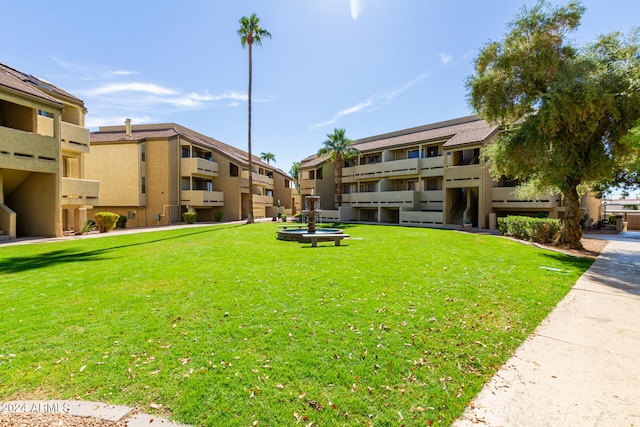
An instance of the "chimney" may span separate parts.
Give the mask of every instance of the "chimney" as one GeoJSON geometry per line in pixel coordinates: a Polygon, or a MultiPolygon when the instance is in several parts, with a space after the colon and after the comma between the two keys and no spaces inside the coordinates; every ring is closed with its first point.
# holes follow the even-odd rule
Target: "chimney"
{"type": "Polygon", "coordinates": [[[131,119],[129,118],[128,117],[125,121],[125,135],[127,139],[131,139],[132,138],[131,127],[131,119]]]}

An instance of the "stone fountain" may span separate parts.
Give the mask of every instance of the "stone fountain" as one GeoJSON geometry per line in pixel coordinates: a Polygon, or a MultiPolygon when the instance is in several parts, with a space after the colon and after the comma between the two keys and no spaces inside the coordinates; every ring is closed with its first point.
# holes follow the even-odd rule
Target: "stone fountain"
{"type": "Polygon", "coordinates": [[[319,203],[320,197],[315,195],[312,188],[311,195],[305,197],[305,208],[302,212],[302,214],[308,217],[308,228],[307,233],[311,234],[316,233],[316,217],[318,217],[322,211],[319,209],[320,205],[319,203]]]}
{"type": "Polygon", "coordinates": [[[319,199],[320,201],[320,196],[315,196],[312,189],[311,195],[305,197],[305,207],[301,213],[308,218],[308,227],[289,228],[289,226],[285,226],[284,229],[278,230],[278,239],[282,240],[302,242],[309,242],[310,240],[307,236],[306,240],[303,236],[306,234],[314,234],[318,233],[329,234],[342,234],[344,230],[335,228],[324,228],[316,229],[316,221],[319,217],[321,213],[319,199]]]}

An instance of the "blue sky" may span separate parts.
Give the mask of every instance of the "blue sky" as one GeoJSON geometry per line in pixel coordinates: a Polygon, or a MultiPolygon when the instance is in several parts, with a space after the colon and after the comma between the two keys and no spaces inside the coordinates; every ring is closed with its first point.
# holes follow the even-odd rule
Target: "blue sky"
{"type": "MultiPolygon", "coordinates": [[[[276,155],[276,166],[288,172],[293,162],[316,152],[333,128],[345,128],[347,137],[356,139],[473,114],[466,101],[465,79],[473,72],[472,61],[487,41],[502,39],[508,23],[524,5],[532,6],[536,1],[524,0],[278,0],[90,1],[0,0],[3,21],[0,27],[0,62],[49,81],[86,101],[88,126],[95,130],[101,125],[123,124],[127,116],[137,123],[175,122],[244,150],[247,145],[247,111],[248,51],[241,47],[237,33],[239,17],[255,12],[273,36],[254,51],[253,123],[252,140],[254,153],[271,152],[276,155]]],[[[579,46],[594,40],[597,34],[619,31],[626,33],[639,24],[640,4],[637,0],[583,0],[587,9],[580,28],[571,36],[579,46]]]]}

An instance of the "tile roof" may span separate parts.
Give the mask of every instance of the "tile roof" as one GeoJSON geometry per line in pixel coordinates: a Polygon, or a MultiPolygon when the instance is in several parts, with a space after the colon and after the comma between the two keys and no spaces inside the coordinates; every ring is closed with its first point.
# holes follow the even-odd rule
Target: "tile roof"
{"type": "MultiPolygon", "coordinates": [[[[91,143],[108,142],[116,142],[139,141],[157,138],[169,138],[178,135],[202,146],[210,148],[228,157],[242,165],[247,166],[247,152],[202,134],[180,125],[173,123],[164,123],[162,124],[132,125],[131,134],[131,138],[127,138],[124,125],[118,126],[108,126],[100,127],[98,132],[91,132],[91,143]]],[[[261,160],[258,156],[252,155],[252,159],[254,164],[276,171],[289,178],[292,179],[289,174],[261,160]]]]}
{"type": "Polygon", "coordinates": [[[60,100],[49,94],[50,93],[67,98],[83,106],[85,105],[82,100],[50,83],[37,77],[12,68],[4,64],[0,63],[0,86],[4,86],[54,103],[60,104],[60,100]]]}
{"type": "MultiPolygon", "coordinates": [[[[362,152],[369,152],[426,142],[447,140],[442,146],[449,147],[485,141],[490,135],[497,131],[497,127],[489,124],[477,116],[468,116],[460,118],[402,130],[356,140],[353,145],[362,152]]],[[[323,163],[326,159],[312,155],[302,160],[302,168],[313,167],[323,163]]]]}

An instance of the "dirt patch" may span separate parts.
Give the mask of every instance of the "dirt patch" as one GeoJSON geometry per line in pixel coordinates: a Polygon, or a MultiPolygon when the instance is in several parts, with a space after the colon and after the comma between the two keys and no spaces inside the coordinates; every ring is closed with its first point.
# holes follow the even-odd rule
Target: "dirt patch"
{"type": "Polygon", "coordinates": [[[571,249],[559,247],[551,246],[543,246],[546,248],[553,250],[562,252],[574,256],[595,259],[599,256],[603,249],[608,245],[609,241],[598,239],[584,238],[581,240],[583,247],[582,249],[571,249]]]}

